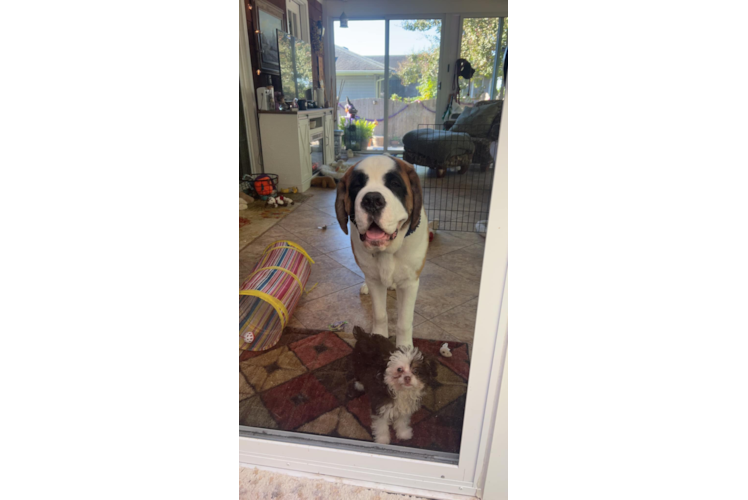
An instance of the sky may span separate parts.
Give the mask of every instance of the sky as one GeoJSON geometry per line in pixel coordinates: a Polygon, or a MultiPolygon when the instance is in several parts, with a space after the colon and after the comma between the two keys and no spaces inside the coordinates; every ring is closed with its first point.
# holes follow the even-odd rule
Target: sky
{"type": "MultiPolygon", "coordinates": [[[[349,20],[347,28],[340,28],[339,22],[335,22],[335,30],[334,37],[336,45],[346,47],[353,52],[362,55],[384,55],[385,49],[385,21],[381,20],[375,21],[357,21],[349,20]]],[[[426,32],[411,32],[400,27],[402,21],[391,20],[390,25],[390,55],[406,55],[430,47],[430,42],[426,35],[437,35],[435,27],[426,32]]]]}

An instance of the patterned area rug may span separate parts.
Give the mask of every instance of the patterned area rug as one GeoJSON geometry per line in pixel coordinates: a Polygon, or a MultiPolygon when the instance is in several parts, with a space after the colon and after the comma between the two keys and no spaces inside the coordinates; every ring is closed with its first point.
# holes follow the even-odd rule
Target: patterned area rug
{"type": "MultiPolygon", "coordinates": [[[[240,425],[372,441],[369,397],[352,389],[349,377],[353,339],[333,332],[286,328],[279,342],[273,349],[262,352],[240,351],[239,421],[240,425]]],[[[467,343],[447,342],[454,356],[446,358],[439,355],[439,349],[444,342],[414,338],[414,345],[439,362],[437,376],[431,383],[423,400],[423,406],[412,418],[413,438],[407,441],[399,441],[391,431],[392,444],[453,453],[459,452],[469,369],[468,348],[467,343]]]]}

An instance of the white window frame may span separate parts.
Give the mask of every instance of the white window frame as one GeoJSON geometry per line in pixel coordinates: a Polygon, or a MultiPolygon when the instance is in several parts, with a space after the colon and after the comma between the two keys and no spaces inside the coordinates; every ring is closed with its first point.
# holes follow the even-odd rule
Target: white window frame
{"type": "MultiPolygon", "coordinates": [[[[271,467],[327,475],[400,487],[421,489],[460,495],[481,495],[487,473],[500,474],[499,483],[506,485],[506,449],[491,449],[491,443],[506,444],[506,404],[498,405],[507,348],[507,311],[508,205],[507,201],[508,171],[508,92],[503,108],[491,199],[491,211],[489,216],[479,297],[461,446],[458,463],[453,465],[404,457],[396,452],[390,455],[378,454],[364,448],[353,450],[348,447],[335,448],[255,437],[239,436],[239,460],[241,465],[271,467]]],[[[381,449],[396,450],[400,447],[386,446],[381,449]]]]}

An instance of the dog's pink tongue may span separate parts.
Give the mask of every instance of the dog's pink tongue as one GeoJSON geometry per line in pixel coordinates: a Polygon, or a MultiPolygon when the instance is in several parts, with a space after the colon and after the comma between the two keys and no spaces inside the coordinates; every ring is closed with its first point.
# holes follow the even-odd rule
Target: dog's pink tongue
{"type": "Polygon", "coordinates": [[[386,233],[379,227],[374,225],[368,229],[366,233],[367,239],[374,240],[381,240],[387,237],[386,233]]]}

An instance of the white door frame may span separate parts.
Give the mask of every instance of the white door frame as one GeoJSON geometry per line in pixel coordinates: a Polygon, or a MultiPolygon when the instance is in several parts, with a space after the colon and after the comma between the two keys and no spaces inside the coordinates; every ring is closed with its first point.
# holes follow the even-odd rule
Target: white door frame
{"type": "Polygon", "coordinates": [[[244,0],[239,0],[240,11],[239,38],[239,48],[240,88],[242,96],[248,143],[251,160],[251,173],[260,173],[264,171],[259,140],[257,110],[251,60],[244,0]]]}
{"type": "Polygon", "coordinates": [[[507,201],[508,169],[507,139],[508,135],[508,94],[503,109],[497,158],[495,168],[491,204],[483,263],[475,331],[459,461],[456,465],[405,458],[401,456],[326,447],[252,437],[239,436],[239,462],[246,466],[256,465],[314,473],[412,488],[417,488],[461,495],[478,495],[485,481],[489,459],[499,459],[504,450],[491,450],[490,442],[500,441],[507,421],[498,405],[506,356],[507,336],[507,301],[506,285],[508,254],[508,205],[507,201]]]}
{"type": "MultiPolygon", "coordinates": [[[[478,483],[483,485],[482,498],[493,500],[507,500],[511,499],[512,477],[511,473],[512,439],[512,278],[512,161],[512,111],[511,94],[507,94],[501,124],[497,171],[505,170],[508,174],[507,206],[508,210],[506,219],[509,229],[507,237],[508,258],[509,266],[506,281],[506,288],[501,315],[501,329],[506,333],[498,335],[505,338],[505,359],[504,370],[498,383],[498,407],[494,416],[487,418],[494,423],[493,436],[485,440],[492,444],[481,451],[478,460],[478,465],[485,465],[478,483]],[[505,161],[507,162],[506,167],[500,164],[505,161]]],[[[508,90],[511,85],[512,71],[511,65],[504,76],[508,90]]]]}

